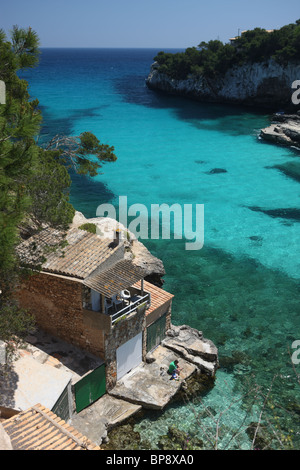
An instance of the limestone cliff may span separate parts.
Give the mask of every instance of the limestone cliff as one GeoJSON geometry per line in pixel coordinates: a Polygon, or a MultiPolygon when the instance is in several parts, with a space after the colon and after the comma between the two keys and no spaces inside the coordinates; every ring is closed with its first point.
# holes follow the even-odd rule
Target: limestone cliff
{"type": "Polygon", "coordinates": [[[209,79],[202,76],[198,77],[190,76],[184,80],[179,80],[173,79],[165,74],[160,73],[156,62],[152,65],[150,73],[146,81],[147,86],[152,89],[187,97],[200,101],[226,103],[230,103],[260,106],[277,110],[278,107],[284,107],[285,109],[291,105],[291,98],[293,91],[291,87],[293,82],[300,78],[300,63],[292,63],[286,66],[283,66],[272,60],[262,63],[250,63],[230,68],[224,75],[213,79],[209,79]]]}

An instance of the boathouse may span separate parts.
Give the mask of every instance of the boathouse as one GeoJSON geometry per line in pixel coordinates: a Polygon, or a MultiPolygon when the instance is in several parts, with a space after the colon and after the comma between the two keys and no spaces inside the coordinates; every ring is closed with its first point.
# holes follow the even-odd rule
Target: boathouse
{"type": "Polygon", "coordinates": [[[66,233],[51,228],[47,228],[24,241],[20,244],[17,251],[23,267],[30,269],[32,274],[23,281],[17,293],[20,306],[28,310],[34,317],[39,328],[52,335],[100,358],[102,362],[99,367],[75,385],[76,407],[78,412],[113,388],[122,377],[145,360],[147,354],[161,343],[171,323],[171,308],[173,295],[144,280],[145,275],[144,270],[134,264],[134,260],[128,258],[122,239],[117,234],[114,240],[73,227],[66,233]]]}

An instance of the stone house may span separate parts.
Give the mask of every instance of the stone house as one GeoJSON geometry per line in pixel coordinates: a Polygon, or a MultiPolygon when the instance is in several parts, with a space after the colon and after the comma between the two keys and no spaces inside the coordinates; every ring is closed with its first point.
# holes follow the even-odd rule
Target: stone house
{"type": "Polygon", "coordinates": [[[171,308],[173,295],[144,280],[145,273],[128,255],[122,239],[116,236],[115,240],[107,239],[78,228],[71,228],[66,235],[55,229],[48,228],[20,243],[17,251],[23,266],[33,270],[33,274],[24,278],[17,293],[20,306],[27,309],[35,318],[39,328],[102,359],[103,363],[102,373],[97,372],[97,392],[98,396],[112,389],[120,378],[144,361],[147,353],[154,349],[164,339],[165,333],[171,323],[171,308]],[[102,383],[99,391],[99,376],[102,383]]]}

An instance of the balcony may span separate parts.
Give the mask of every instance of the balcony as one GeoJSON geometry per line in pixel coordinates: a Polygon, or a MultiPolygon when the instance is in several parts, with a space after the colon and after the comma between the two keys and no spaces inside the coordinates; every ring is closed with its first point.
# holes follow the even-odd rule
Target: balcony
{"type": "Polygon", "coordinates": [[[145,303],[145,310],[151,306],[151,293],[145,291],[143,286],[144,280],[144,271],[132,263],[132,261],[123,259],[114,264],[109,268],[105,270],[96,270],[96,272],[84,279],[83,284],[89,290],[84,296],[84,309],[97,313],[98,317],[91,314],[88,317],[96,323],[99,329],[111,329],[121,318],[125,318],[132,313],[138,310],[145,303]],[[139,287],[134,284],[139,281],[142,283],[139,287]]]}
{"type": "Polygon", "coordinates": [[[147,310],[151,305],[151,293],[135,287],[130,287],[130,288],[110,298],[95,292],[91,292],[91,302],[85,303],[83,307],[85,314],[85,323],[92,325],[92,327],[101,330],[110,331],[115,324],[122,319],[124,319],[141,308],[147,310]]]}
{"type": "Polygon", "coordinates": [[[123,318],[125,318],[132,313],[145,306],[145,310],[150,307],[151,303],[151,294],[148,292],[142,292],[132,288],[128,299],[119,300],[115,301],[112,305],[108,303],[105,308],[105,313],[111,317],[111,322],[112,326],[123,318]]]}

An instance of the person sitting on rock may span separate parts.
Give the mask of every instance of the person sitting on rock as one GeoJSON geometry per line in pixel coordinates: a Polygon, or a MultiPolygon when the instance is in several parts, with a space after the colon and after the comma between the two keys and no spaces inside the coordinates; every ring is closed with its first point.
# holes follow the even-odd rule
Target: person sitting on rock
{"type": "Polygon", "coordinates": [[[168,372],[171,376],[174,373],[178,375],[180,375],[180,372],[181,368],[179,366],[179,362],[177,359],[170,363],[168,372]]]}

